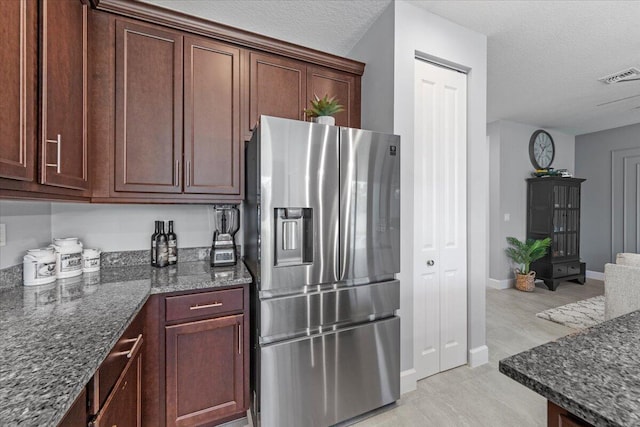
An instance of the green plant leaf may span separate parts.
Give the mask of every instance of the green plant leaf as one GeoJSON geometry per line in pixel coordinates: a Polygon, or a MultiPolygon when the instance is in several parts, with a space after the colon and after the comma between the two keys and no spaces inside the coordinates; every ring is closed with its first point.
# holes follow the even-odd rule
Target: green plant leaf
{"type": "Polygon", "coordinates": [[[311,107],[304,110],[305,114],[310,117],[327,116],[332,116],[344,110],[344,108],[339,102],[334,95],[330,99],[327,93],[323,98],[319,98],[315,93],[314,95],[314,99],[310,100],[311,107]]]}
{"type": "Polygon", "coordinates": [[[522,266],[521,270],[522,274],[529,274],[531,263],[545,256],[549,247],[551,246],[551,239],[547,238],[540,240],[528,239],[523,242],[514,237],[507,237],[506,239],[510,247],[506,248],[505,251],[506,255],[514,262],[522,266]]]}

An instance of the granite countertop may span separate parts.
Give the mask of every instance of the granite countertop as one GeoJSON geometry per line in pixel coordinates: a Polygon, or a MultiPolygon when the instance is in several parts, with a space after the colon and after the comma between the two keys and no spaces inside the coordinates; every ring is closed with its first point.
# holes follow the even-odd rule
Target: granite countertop
{"type": "Polygon", "coordinates": [[[499,368],[502,373],[517,381],[588,422],[598,426],[640,426],[640,311],[636,311],[499,361],[499,368]]]}
{"type": "Polygon", "coordinates": [[[101,364],[126,328],[143,306],[149,295],[182,291],[227,287],[251,283],[251,276],[241,261],[235,267],[211,268],[207,261],[195,261],[158,269],[147,266],[135,266],[104,268],[100,272],[58,281],[49,285],[10,288],[0,291],[0,425],[56,426],[101,364]]]}

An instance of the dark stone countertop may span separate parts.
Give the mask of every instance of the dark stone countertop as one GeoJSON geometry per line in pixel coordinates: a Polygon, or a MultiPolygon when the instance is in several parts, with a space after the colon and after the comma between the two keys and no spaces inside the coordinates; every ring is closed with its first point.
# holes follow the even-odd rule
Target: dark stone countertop
{"type": "Polygon", "coordinates": [[[501,372],[588,422],[598,426],[640,426],[640,311],[636,311],[499,361],[499,368],[501,372]]]}
{"type": "Polygon", "coordinates": [[[210,268],[207,261],[181,263],[160,269],[144,266],[133,266],[102,269],[99,273],[86,274],[76,278],[61,280],[49,285],[8,288],[0,291],[0,426],[56,426],[151,294],[229,287],[251,283],[251,276],[241,261],[235,267],[210,268]]]}

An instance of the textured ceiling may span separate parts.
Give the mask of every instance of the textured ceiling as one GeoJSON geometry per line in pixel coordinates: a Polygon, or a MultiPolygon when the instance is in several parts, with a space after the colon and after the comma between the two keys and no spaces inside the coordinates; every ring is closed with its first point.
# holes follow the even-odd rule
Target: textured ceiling
{"type": "MultiPolygon", "coordinates": [[[[640,122],[640,89],[640,81],[607,85],[596,81],[600,77],[633,66],[640,67],[640,1],[444,1],[412,0],[411,3],[488,36],[488,121],[503,119],[579,134],[640,122]],[[628,98],[619,102],[611,102],[622,98],[628,98]]],[[[392,0],[145,0],[159,5],[233,26],[339,55],[345,56],[392,0]]]]}
{"type": "Polygon", "coordinates": [[[180,0],[142,0],[144,1],[232,26],[341,56],[345,56],[390,3],[390,0],[180,0]]]}

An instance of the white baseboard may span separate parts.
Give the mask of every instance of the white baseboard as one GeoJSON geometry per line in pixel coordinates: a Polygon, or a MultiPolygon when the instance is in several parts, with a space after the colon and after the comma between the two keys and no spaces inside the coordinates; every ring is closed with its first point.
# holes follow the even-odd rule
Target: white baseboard
{"type": "Polygon", "coordinates": [[[515,279],[503,279],[501,280],[497,279],[489,278],[486,286],[495,289],[507,289],[515,286],[515,279]]]}
{"type": "Polygon", "coordinates": [[[411,368],[401,372],[400,377],[401,375],[400,382],[400,390],[401,394],[404,394],[413,391],[417,389],[417,373],[415,369],[411,368]]]}
{"type": "Polygon", "coordinates": [[[605,277],[603,272],[592,271],[590,270],[586,270],[586,278],[604,281],[604,279],[605,277]]]}
{"type": "Polygon", "coordinates": [[[468,355],[468,365],[471,369],[481,365],[488,363],[489,359],[489,353],[487,345],[483,345],[469,350],[468,355]]]}

